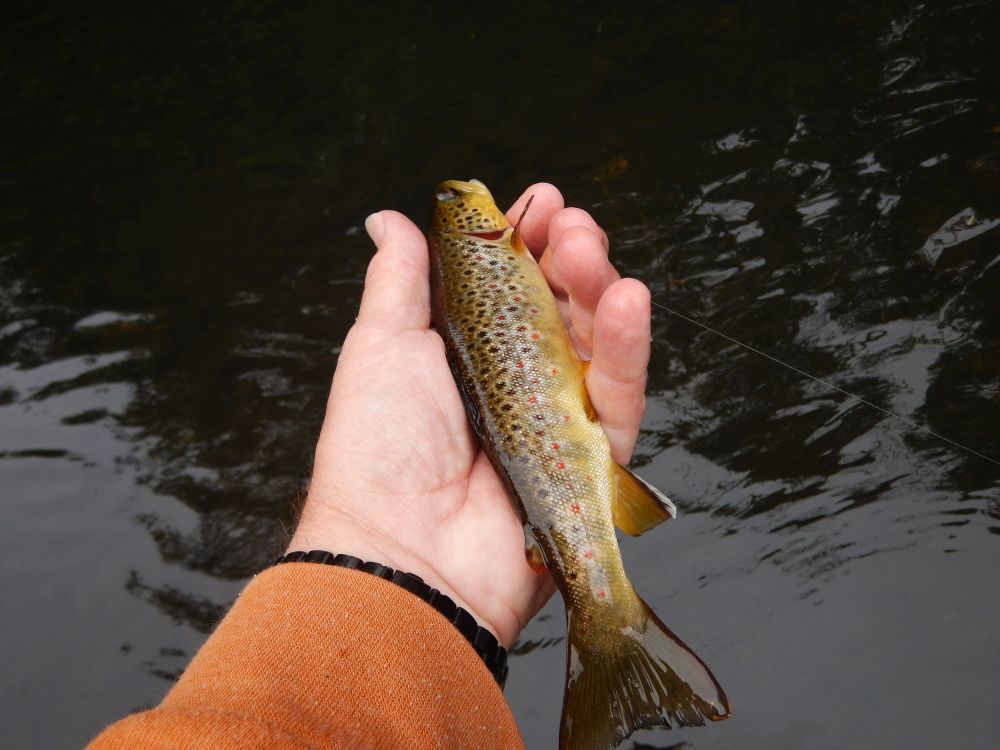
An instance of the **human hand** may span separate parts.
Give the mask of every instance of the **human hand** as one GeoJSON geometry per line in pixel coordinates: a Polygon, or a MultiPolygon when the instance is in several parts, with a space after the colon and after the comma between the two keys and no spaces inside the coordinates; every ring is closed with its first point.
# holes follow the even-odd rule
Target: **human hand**
{"type": "MultiPolygon", "coordinates": [[[[534,572],[525,559],[522,525],[493,469],[470,428],[446,358],[442,339],[430,326],[429,258],[425,236],[410,220],[392,210],[371,215],[365,225],[378,250],[369,266],[360,311],[341,351],[316,452],[313,476],[305,506],[288,550],[322,549],[375,561],[418,576],[451,597],[508,647],[555,590],[551,576],[534,572]]],[[[625,464],[632,453],[645,403],[644,394],[650,343],[649,290],[637,280],[621,279],[608,260],[608,237],[584,210],[564,207],[557,188],[543,182],[528,189],[506,214],[515,223],[531,195],[535,198],[522,223],[522,234],[553,290],[576,347],[583,357],[593,357],[585,385],[610,441],[614,460],[625,464]]]]}

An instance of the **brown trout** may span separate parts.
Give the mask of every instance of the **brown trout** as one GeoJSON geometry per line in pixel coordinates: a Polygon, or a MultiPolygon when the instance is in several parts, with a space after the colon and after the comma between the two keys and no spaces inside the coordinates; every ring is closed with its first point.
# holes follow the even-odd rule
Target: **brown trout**
{"type": "Polygon", "coordinates": [[[584,382],[585,365],[576,354],[549,287],[530,252],[481,182],[444,181],[438,188],[429,232],[433,321],[442,338],[471,423],[523,519],[529,560],[549,568],[565,601],[568,633],[567,682],[560,735],[562,749],[611,749],[639,727],[699,724],[728,717],[730,711],[724,691],[701,660],[665,627],[634,590],[624,571],[614,527],[636,536],[676,513],[664,495],[612,460],[608,442],[589,400],[584,382]]]}

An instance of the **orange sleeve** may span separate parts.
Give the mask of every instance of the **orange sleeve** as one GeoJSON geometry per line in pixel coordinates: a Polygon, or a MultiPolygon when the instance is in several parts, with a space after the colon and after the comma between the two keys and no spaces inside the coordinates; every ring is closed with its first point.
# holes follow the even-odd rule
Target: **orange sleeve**
{"type": "Polygon", "coordinates": [[[269,569],[252,580],[159,707],[126,717],[108,728],[91,743],[88,750],[168,748],[274,748],[278,750],[312,748],[524,748],[515,721],[493,677],[464,637],[430,605],[395,585],[363,572],[312,563],[290,563],[269,569]]]}

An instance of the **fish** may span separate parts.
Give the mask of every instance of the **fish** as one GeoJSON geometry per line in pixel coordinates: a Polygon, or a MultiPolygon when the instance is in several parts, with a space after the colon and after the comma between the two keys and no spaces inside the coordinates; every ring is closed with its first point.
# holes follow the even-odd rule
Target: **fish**
{"type": "Polygon", "coordinates": [[[512,227],[482,182],[449,180],[437,186],[428,232],[433,325],[445,343],[446,355],[473,429],[525,525],[526,556],[535,570],[548,569],[566,605],[568,654],[560,737],[561,750],[601,750],[613,748],[637,729],[650,726],[697,725],[726,718],[732,713],[725,693],[704,662],[659,620],[635,591],[624,570],[614,527],[634,536],[677,514],[674,505],[664,494],[612,459],[609,443],[588,396],[584,379],[588,364],[577,355],[546,279],[520,235],[520,220],[512,227]]]}

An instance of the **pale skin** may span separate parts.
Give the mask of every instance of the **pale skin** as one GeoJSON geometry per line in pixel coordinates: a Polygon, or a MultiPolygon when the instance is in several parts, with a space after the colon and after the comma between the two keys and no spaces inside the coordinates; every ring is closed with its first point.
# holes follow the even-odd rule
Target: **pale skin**
{"type": "MultiPolygon", "coordinates": [[[[498,478],[470,428],[438,334],[431,327],[428,250],[424,233],[401,213],[387,210],[371,215],[365,225],[377,248],[368,270],[359,316],[344,342],[331,389],[307,499],[288,551],[320,549],[349,554],[417,575],[451,597],[508,646],[556,590],[549,574],[534,572],[525,559],[522,525],[498,478]]],[[[585,383],[617,461],[624,464],[631,457],[645,405],[644,395],[650,345],[650,295],[641,281],[620,278],[608,259],[608,236],[584,210],[564,207],[563,197],[554,186],[542,182],[527,189],[505,215],[514,224],[532,194],[535,198],[521,225],[524,238],[551,286],[581,357],[593,359],[585,383]]]]}

